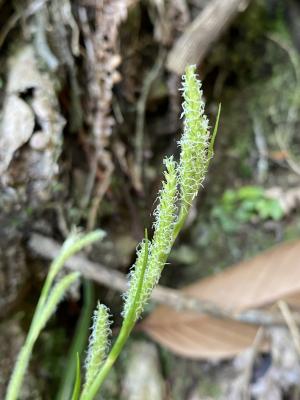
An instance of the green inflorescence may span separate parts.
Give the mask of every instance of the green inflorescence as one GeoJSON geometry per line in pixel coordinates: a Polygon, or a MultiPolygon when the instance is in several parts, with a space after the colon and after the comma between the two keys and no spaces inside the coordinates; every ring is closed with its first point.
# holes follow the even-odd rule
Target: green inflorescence
{"type": "Polygon", "coordinates": [[[86,367],[85,383],[85,387],[88,388],[91,384],[99,371],[101,366],[105,359],[106,354],[109,342],[109,338],[111,333],[110,327],[109,316],[109,310],[105,305],[98,303],[97,307],[94,313],[94,318],[92,330],[92,333],[89,340],[88,354],[87,355],[85,369],[86,367]]]}
{"type": "MultiPolygon", "coordinates": [[[[173,243],[173,235],[177,209],[177,177],[176,164],[172,157],[163,160],[166,167],[165,174],[165,180],[159,195],[159,203],[154,213],[155,218],[154,227],[154,233],[152,243],[149,243],[148,256],[148,261],[144,276],[142,288],[136,308],[136,320],[140,316],[146,303],[150,296],[154,286],[156,285],[159,279],[167,257],[173,243]]],[[[139,279],[141,272],[145,248],[144,243],[142,243],[135,267],[131,274],[129,284],[129,289],[125,297],[124,316],[126,318],[136,296],[139,279]]]]}
{"type": "Polygon", "coordinates": [[[190,66],[186,68],[186,73],[183,79],[183,86],[182,88],[184,100],[183,104],[184,130],[182,137],[179,143],[181,150],[179,169],[179,175],[181,202],[182,209],[188,209],[190,206],[204,180],[207,168],[207,160],[210,135],[209,128],[209,122],[204,112],[204,104],[202,97],[201,83],[197,78],[195,74],[195,66],[190,66]]]}
{"type": "Polygon", "coordinates": [[[153,237],[151,242],[147,237],[139,245],[137,249],[137,257],[129,275],[129,287],[124,296],[123,323],[119,335],[106,360],[89,388],[86,386],[79,400],[91,400],[95,398],[103,382],[121,351],[128,337],[151,295],[153,289],[158,282],[174,242],[186,219],[192,202],[203,182],[211,158],[213,154],[213,146],[220,113],[219,109],[216,126],[212,136],[210,133],[208,120],[204,112],[204,103],[202,99],[201,83],[197,78],[195,66],[188,66],[183,77],[183,103],[184,131],[179,144],[181,150],[179,163],[171,157],[164,160],[165,167],[164,180],[158,198],[158,205],[154,213],[155,220],[153,237]]]}
{"type": "MultiPolygon", "coordinates": [[[[128,314],[134,305],[137,293],[140,289],[140,283],[143,278],[143,275],[145,275],[144,261],[146,254],[146,241],[144,240],[138,245],[137,252],[137,258],[135,263],[132,267],[131,271],[129,275],[129,287],[127,291],[124,295],[124,306],[123,317],[126,318],[128,314]]],[[[142,312],[141,307],[140,300],[139,303],[136,307],[136,320],[140,312],[142,312]]]]}
{"type": "MultiPolygon", "coordinates": [[[[177,163],[172,156],[164,160],[165,167],[164,178],[158,197],[158,205],[154,213],[154,231],[152,241],[148,239],[147,230],[144,239],[137,248],[137,257],[129,275],[129,287],[124,296],[123,323],[117,339],[106,357],[110,333],[109,311],[106,306],[98,304],[95,313],[86,362],[86,369],[85,382],[81,392],[80,359],[77,355],[77,368],[73,392],[72,400],[93,400],[124,346],[136,322],[142,313],[148,301],[155,286],[158,282],[173,245],[186,220],[190,206],[203,182],[213,151],[213,145],[220,112],[219,108],[216,126],[212,136],[209,130],[209,123],[204,111],[204,103],[202,99],[201,82],[197,79],[195,66],[188,66],[183,77],[183,101],[184,132],[179,143],[180,149],[180,158],[177,163]]],[[[78,277],[77,273],[69,274],[53,287],[53,281],[67,259],[82,248],[103,236],[102,231],[97,231],[82,236],[78,235],[72,236],[66,241],[60,253],[51,266],[43,289],[27,339],[12,377],[6,400],[16,400],[33,346],[40,332],[52,314],[65,292],[78,277]]]]}

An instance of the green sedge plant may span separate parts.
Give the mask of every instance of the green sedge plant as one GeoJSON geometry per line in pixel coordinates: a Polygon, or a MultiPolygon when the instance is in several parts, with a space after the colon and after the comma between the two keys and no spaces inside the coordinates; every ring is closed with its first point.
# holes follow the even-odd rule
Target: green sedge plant
{"type": "MultiPolygon", "coordinates": [[[[163,184],[158,196],[158,205],[154,213],[155,220],[153,225],[154,231],[152,240],[148,239],[147,229],[145,232],[145,237],[137,247],[137,257],[129,275],[129,282],[128,291],[124,294],[123,321],[120,331],[112,347],[110,347],[111,323],[109,309],[99,302],[94,313],[92,331],[89,341],[88,351],[85,363],[85,375],[83,384],[81,384],[80,362],[78,357],[74,362],[76,366],[76,376],[71,400],[93,400],[118,357],[135,325],[150,298],[152,292],[159,280],[173,245],[186,220],[193,201],[202,185],[211,159],[213,155],[213,149],[220,113],[219,109],[214,131],[210,133],[209,122],[204,111],[204,103],[202,97],[201,83],[197,78],[195,66],[188,66],[183,77],[182,91],[184,100],[183,104],[184,130],[179,144],[180,150],[180,158],[177,163],[172,156],[164,160],[165,169],[163,184]]],[[[59,262],[59,268],[55,267],[55,275],[52,266],[45,284],[47,293],[44,288],[31,326],[35,326],[38,322],[38,329],[30,329],[25,345],[26,351],[26,357],[22,356],[23,348],[17,362],[8,389],[6,400],[15,400],[20,389],[24,373],[28,364],[33,345],[39,333],[54,310],[66,289],[79,277],[76,273],[69,274],[54,286],[49,293],[49,288],[63,263],[59,262]],[[45,307],[52,299],[51,312],[45,313],[45,307]],[[60,290],[53,301],[52,292],[56,293],[60,283],[60,290]]],[[[101,238],[99,231],[86,235],[88,244],[101,238]]],[[[61,255],[60,259],[65,263],[66,258],[61,255]]]]}
{"type": "Polygon", "coordinates": [[[155,218],[153,239],[149,241],[146,230],[144,240],[137,246],[137,257],[129,275],[129,287],[124,297],[123,322],[118,336],[107,356],[105,351],[108,347],[110,318],[108,309],[103,305],[98,305],[95,315],[93,329],[87,356],[85,382],[81,394],[78,390],[74,395],[73,400],[93,400],[118,357],[150,297],[153,289],[158,282],[173,245],[186,220],[191,205],[203,182],[211,159],[213,155],[213,149],[220,113],[220,107],[218,113],[216,125],[212,135],[210,133],[208,120],[204,112],[204,103],[202,99],[201,84],[195,72],[195,66],[188,66],[184,75],[182,88],[184,101],[183,103],[184,131],[179,143],[180,149],[180,159],[177,163],[172,156],[164,160],[165,169],[164,176],[164,181],[158,197],[158,205],[154,213],[155,218]]]}
{"type": "Polygon", "coordinates": [[[64,243],[59,254],[54,260],[51,265],[38,302],[25,342],[17,358],[9,383],[5,399],[8,400],[16,400],[19,396],[26,371],[28,366],[35,342],[48,321],[54,313],[58,305],[63,298],[65,294],[72,285],[79,277],[79,273],[75,272],[69,273],[62,278],[57,280],[58,275],[67,260],[85,247],[90,245],[94,242],[103,238],[105,233],[101,230],[97,230],[84,235],[74,231],[64,243]]]}

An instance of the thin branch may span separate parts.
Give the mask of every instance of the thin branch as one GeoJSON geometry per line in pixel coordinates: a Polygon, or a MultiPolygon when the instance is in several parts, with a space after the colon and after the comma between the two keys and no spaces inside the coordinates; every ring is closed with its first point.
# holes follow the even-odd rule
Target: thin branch
{"type": "Polygon", "coordinates": [[[265,329],[261,326],[258,330],[252,345],[250,349],[250,354],[249,359],[244,369],[243,374],[243,379],[242,396],[243,400],[251,400],[251,396],[250,389],[251,380],[256,359],[261,349],[264,340],[266,335],[265,329]]]}
{"type": "Polygon", "coordinates": [[[299,329],[295,320],[295,317],[291,311],[287,303],[281,300],[277,303],[280,310],[284,318],[289,329],[296,349],[298,354],[299,357],[300,355],[300,334],[299,329]]]}
{"type": "MultiPolygon", "coordinates": [[[[206,314],[219,319],[227,319],[253,325],[261,326],[286,325],[285,319],[277,313],[273,313],[260,310],[248,310],[242,313],[237,314],[231,310],[222,309],[213,303],[208,301],[204,301],[186,294],[181,291],[165,287],[158,285],[153,292],[151,298],[156,303],[169,306],[179,311],[184,310],[192,311],[201,314],[206,314]]],[[[77,255],[67,260],[65,265],[69,270],[78,271],[86,278],[112,289],[123,292],[128,288],[127,277],[123,274],[117,271],[109,269],[101,264],[90,261],[82,255],[77,255]]],[[[59,252],[61,246],[52,239],[38,234],[33,234],[29,241],[29,248],[40,256],[46,259],[51,260],[55,258],[59,252]]],[[[300,316],[294,314],[294,320],[297,325],[300,325],[300,316]]]]}
{"type": "Polygon", "coordinates": [[[50,1],[48,0],[38,0],[34,2],[31,2],[30,6],[23,10],[15,12],[6,22],[3,27],[0,33],[0,49],[6,39],[6,38],[9,33],[17,24],[21,17],[27,18],[33,15],[43,7],[50,1]]]}
{"type": "Polygon", "coordinates": [[[191,23],[175,43],[168,56],[167,61],[167,68],[171,71],[179,75],[183,73],[186,65],[193,64],[200,64],[208,52],[211,48],[213,43],[217,41],[223,32],[238,13],[246,8],[250,0],[211,0],[207,5],[191,23]]]}

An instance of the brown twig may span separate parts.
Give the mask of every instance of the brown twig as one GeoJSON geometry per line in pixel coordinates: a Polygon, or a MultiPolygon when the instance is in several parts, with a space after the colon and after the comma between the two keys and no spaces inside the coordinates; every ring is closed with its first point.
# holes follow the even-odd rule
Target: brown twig
{"type": "Polygon", "coordinates": [[[6,39],[6,38],[9,33],[17,24],[19,20],[23,17],[27,18],[33,15],[42,8],[45,4],[49,2],[49,0],[36,0],[38,1],[33,2],[24,10],[18,11],[13,14],[6,22],[3,27],[0,33],[0,49],[6,39]]]}
{"type": "Polygon", "coordinates": [[[277,303],[280,310],[284,318],[289,329],[296,349],[298,354],[299,357],[300,355],[300,332],[296,322],[294,316],[286,302],[285,302],[281,300],[277,303]]]}
{"type": "Polygon", "coordinates": [[[260,327],[258,330],[252,345],[250,349],[250,354],[248,362],[244,370],[243,376],[244,380],[243,379],[242,396],[243,400],[250,400],[251,398],[251,394],[249,389],[254,366],[256,358],[259,353],[260,349],[261,351],[261,346],[265,338],[266,333],[264,328],[260,327]]]}
{"type": "Polygon", "coordinates": [[[219,37],[239,11],[247,6],[249,0],[211,0],[199,15],[195,18],[175,44],[171,50],[167,59],[167,68],[172,71],[180,75],[184,72],[186,65],[191,64],[197,64],[201,62],[213,44],[219,37]]]}
{"type": "MultiPolygon", "coordinates": [[[[158,285],[154,290],[151,297],[154,302],[169,306],[177,310],[187,310],[202,314],[206,314],[216,318],[227,319],[259,326],[286,325],[285,320],[281,315],[260,310],[251,310],[237,314],[230,310],[222,309],[211,302],[202,300],[188,295],[178,290],[172,289],[158,285]]],[[[66,267],[72,270],[79,271],[85,278],[90,279],[109,288],[122,292],[127,289],[127,279],[125,275],[117,271],[108,269],[103,265],[90,261],[81,254],[73,257],[66,262],[66,267]]],[[[51,239],[38,234],[33,234],[29,241],[29,248],[42,257],[51,260],[57,256],[62,246],[51,239]]],[[[294,320],[297,325],[300,325],[300,317],[294,314],[294,320]]]]}

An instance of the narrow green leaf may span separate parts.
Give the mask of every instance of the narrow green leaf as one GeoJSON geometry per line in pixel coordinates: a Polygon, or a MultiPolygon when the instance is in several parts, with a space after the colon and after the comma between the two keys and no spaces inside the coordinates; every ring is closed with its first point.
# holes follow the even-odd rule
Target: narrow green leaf
{"type": "Polygon", "coordinates": [[[58,305],[67,291],[74,282],[79,278],[80,274],[78,272],[74,272],[69,274],[62,278],[59,282],[54,285],[49,294],[48,299],[44,306],[34,327],[32,334],[33,340],[35,341],[46,324],[51,317],[54,313],[58,305]]]}
{"type": "Polygon", "coordinates": [[[218,109],[217,117],[216,120],[214,128],[210,142],[208,150],[208,163],[213,156],[214,150],[214,146],[215,140],[217,133],[219,125],[220,116],[221,112],[221,104],[220,102],[218,109]]]}
{"type": "Polygon", "coordinates": [[[56,396],[56,400],[61,400],[70,399],[74,387],[74,383],[76,374],[76,365],[74,362],[77,352],[79,356],[82,356],[86,346],[87,340],[89,333],[90,321],[93,310],[94,304],[94,284],[90,281],[83,279],[83,304],[79,319],[77,323],[74,335],[68,354],[67,358],[65,371],[61,378],[60,386],[58,392],[56,396]]]}
{"type": "Polygon", "coordinates": [[[62,280],[58,282],[50,292],[48,299],[38,314],[35,314],[35,318],[33,320],[24,345],[21,350],[15,365],[8,387],[5,399],[8,400],[15,400],[18,398],[22,383],[32,352],[35,343],[40,333],[55,310],[58,304],[61,300],[64,294],[80,275],[79,273],[75,272],[65,276],[62,280]]]}
{"type": "Polygon", "coordinates": [[[32,323],[34,324],[48,297],[50,289],[56,276],[63,267],[66,261],[76,253],[80,251],[85,247],[90,245],[98,240],[102,240],[105,235],[105,231],[99,229],[92,232],[85,234],[79,233],[75,231],[69,236],[63,244],[61,250],[59,254],[53,261],[50,266],[48,274],[42,290],[32,323]]]}
{"type": "Polygon", "coordinates": [[[8,387],[5,400],[17,400],[24,377],[31,355],[35,342],[48,320],[54,312],[57,305],[70,285],[79,277],[78,273],[69,274],[52,288],[54,280],[58,273],[62,268],[67,259],[86,246],[90,245],[95,241],[103,238],[105,234],[101,229],[87,234],[82,234],[74,233],[65,241],[59,254],[52,262],[45,282],[35,311],[25,343],[20,352],[13,370],[8,387]]]}
{"type": "Polygon", "coordinates": [[[74,388],[72,396],[72,400],[78,400],[80,395],[81,377],[80,364],[80,360],[79,355],[77,352],[76,363],[76,376],[75,381],[74,388]]]}
{"type": "Polygon", "coordinates": [[[134,265],[130,274],[129,288],[124,296],[125,301],[124,304],[123,316],[126,320],[134,307],[135,310],[135,319],[137,319],[141,313],[144,305],[141,301],[141,293],[144,281],[145,272],[147,265],[148,261],[149,247],[149,242],[147,234],[147,230],[145,230],[145,239],[140,243],[140,248],[137,252],[137,259],[134,265]]]}

